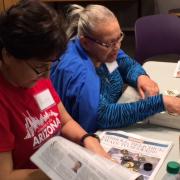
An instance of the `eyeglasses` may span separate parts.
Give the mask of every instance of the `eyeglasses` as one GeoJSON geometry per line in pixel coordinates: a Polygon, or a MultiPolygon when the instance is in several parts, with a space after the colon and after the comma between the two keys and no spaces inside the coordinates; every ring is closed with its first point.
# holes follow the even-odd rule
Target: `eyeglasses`
{"type": "Polygon", "coordinates": [[[111,48],[115,47],[115,45],[121,42],[122,42],[122,41],[124,37],[124,33],[122,32],[121,31],[120,37],[117,39],[109,43],[102,42],[89,36],[83,36],[86,38],[98,44],[99,45],[100,45],[107,48],[111,48]]]}
{"type": "Polygon", "coordinates": [[[51,67],[50,64],[42,66],[42,67],[37,68],[33,67],[34,66],[27,61],[23,61],[36,73],[39,77],[39,75],[44,74],[50,71],[51,67]]]}

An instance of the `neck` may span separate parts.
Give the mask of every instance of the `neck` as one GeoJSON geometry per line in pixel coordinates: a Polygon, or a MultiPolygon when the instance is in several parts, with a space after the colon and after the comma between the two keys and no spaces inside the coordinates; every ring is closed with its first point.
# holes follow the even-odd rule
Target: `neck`
{"type": "Polygon", "coordinates": [[[92,55],[90,51],[88,51],[88,50],[84,45],[83,47],[83,43],[82,46],[85,51],[92,61],[95,67],[98,68],[102,63],[98,61],[98,59],[92,55]]]}
{"type": "Polygon", "coordinates": [[[95,67],[97,68],[100,67],[100,66],[102,63],[95,61],[97,62],[93,62],[95,67]]]}
{"type": "Polygon", "coordinates": [[[93,63],[96,68],[100,67],[100,66],[102,63],[97,60],[97,59],[92,56],[90,56],[91,59],[93,63]]]}

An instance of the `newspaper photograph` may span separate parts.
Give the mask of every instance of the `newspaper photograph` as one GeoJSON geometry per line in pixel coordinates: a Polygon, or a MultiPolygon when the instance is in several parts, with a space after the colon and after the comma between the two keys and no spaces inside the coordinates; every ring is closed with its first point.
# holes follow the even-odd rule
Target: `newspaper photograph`
{"type": "Polygon", "coordinates": [[[146,180],[150,180],[154,179],[155,176],[161,166],[172,146],[172,143],[170,142],[161,141],[153,139],[141,137],[141,136],[130,133],[127,133],[123,131],[105,131],[100,134],[101,144],[104,148],[111,156],[114,160],[124,167],[126,167],[129,171],[133,172],[137,172],[143,175],[144,179],[146,180]]]}
{"type": "Polygon", "coordinates": [[[143,176],[137,172],[133,171],[130,171],[126,168],[122,166],[117,163],[95,154],[88,150],[60,136],[57,136],[52,138],[48,141],[39,149],[31,156],[31,161],[35,164],[50,178],[54,180],[111,180],[142,180],[143,176]]]}

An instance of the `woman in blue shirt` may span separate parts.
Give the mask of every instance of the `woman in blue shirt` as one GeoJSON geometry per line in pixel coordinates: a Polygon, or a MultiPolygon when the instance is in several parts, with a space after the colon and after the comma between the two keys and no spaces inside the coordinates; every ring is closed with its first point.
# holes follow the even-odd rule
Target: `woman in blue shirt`
{"type": "Polygon", "coordinates": [[[158,94],[159,90],[157,84],[148,77],[141,65],[124,53],[120,48],[124,35],[116,17],[110,10],[103,6],[99,5],[89,5],[85,8],[77,5],[73,5],[68,12],[70,25],[67,30],[67,34],[70,40],[66,51],[62,57],[60,57],[59,62],[54,64],[51,71],[51,78],[55,87],[59,94],[66,108],[73,118],[77,120],[80,125],[88,131],[92,132],[98,129],[117,128],[128,126],[144,119],[147,117],[165,110],[177,112],[173,106],[173,101],[178,101],[177,107],[180,107],[180,99],[164,96],[158,94]],[[142,98],[143,99],[136,102],[119,104],[117,102],[122,94],[125,84],[131,85],[137,89],[142,98]],[[110,64],[113,68],[109,67],[110,64]]]}

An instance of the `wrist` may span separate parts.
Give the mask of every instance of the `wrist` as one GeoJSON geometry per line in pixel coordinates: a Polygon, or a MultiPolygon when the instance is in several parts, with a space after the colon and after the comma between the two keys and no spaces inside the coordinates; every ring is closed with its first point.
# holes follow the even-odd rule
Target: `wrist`
{"type": "Polygon", "coordinates": [[[83,146],[84,146],[84,144],[85,140],[89,137],[92,137],[98,140],[100,144],[100,139],[98,135],[96,134],[90,134],[86,133],[88,134],[83,135],[80,140],[80,145],[83,146]]]}

